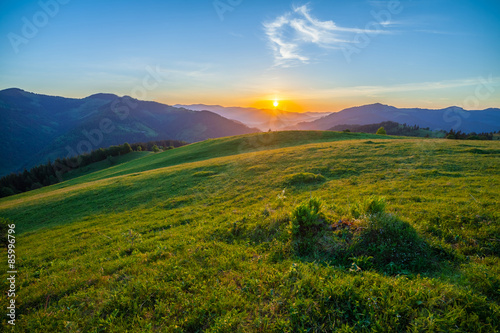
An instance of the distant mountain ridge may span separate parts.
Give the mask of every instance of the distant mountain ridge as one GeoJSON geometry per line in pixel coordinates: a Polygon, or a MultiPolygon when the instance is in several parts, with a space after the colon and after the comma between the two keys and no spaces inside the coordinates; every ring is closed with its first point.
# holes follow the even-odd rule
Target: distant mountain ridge
{"type": "Polygon", "coordinates": [[[263,131],[272,130],[281,130],[294,125],[300,122],[312,121],[331,113],[329,112],[323,112],[319,113],[311,112],[301,113],[284,111],[279,109],[264,109],[237,107],[225,107],[218,105],[192,104],[194,105],[175,105],[175,107],[180,107],[196,111],[210,111],[218,114],[226,118],[238,121],[251,127],[256,127],[263,131]]]}
{"type": "Polygon", "coordinates": [[[0,91],[0,138],[3,144],[0,148],[0,176],[34,166],[61,157],[80,154],[89,150],[114,145],[155,140],[169,139],[193,142],[214,138],[252,133],[261,131],[293,129],[306,130],[328,130],[339,125],[367,125],[389,121],[436,130],[471,132],[494,132],[500,130],[500,109],[493,108],[475,111],[467,111],[458,107],[451,107],[439,110],[398,108],[380,103],[350,108],[334,113],[296,113],[279,110],[271,110],[198,104],[170,106],[155,102],[141,101],[127,96],[119,97],[113,94],[99,93],[80,99],[44,95],[28,92],[15,88],[0,91]]]}
{"type": "Polygon", "coordinates": [[[214,138],[259,132],[258,130],[208,111],[198,112],[174,107],[154,102],[140,101],[127,96],[121,97],[111,94],[96,94],[80,99],[35,94],[15,88],[0,91],[0,138],[3,144],[0,148],[0,175],[28,168],[61,157],[83,153],[89,150],[118,144],[167,139],[180,140],[191,142],[201,141],[210,138],[214,138]]]}
{"type": "Polygon", "coordinates": [[[378,103],[374,104],[349,108],[309,122],[302,122],[294,126],[291,126],[287,129],[314,130],[327,130],[339,125],[365,125],[390,121],[396,122],[401,124],[416,125],[425,128],[429,127],[432,130],[444,130],[448,131],[452,129],[464,132],[492,132],[500,130],[500,109],[491,108],[484,110],[472,111],[468,111],[456,106],[443,109],[436,110],[416,108],[398,108],[378,103]]]}

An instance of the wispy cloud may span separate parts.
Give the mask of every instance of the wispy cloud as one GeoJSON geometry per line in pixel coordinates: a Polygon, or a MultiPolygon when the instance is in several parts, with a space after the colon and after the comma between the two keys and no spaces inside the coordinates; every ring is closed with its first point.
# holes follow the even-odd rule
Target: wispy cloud
{"type": "Polygon", "coordinates": [[[353,27],[343,27],[337,26],[332,20],[322,21],[312,15],[310,6],[308,4],[296,7],[293,7],[291,12],[288,12],[278,17],[273,21],[264,23],[264,28],[275,57],[275,66],[288,67],[296,65],[309,63],[311,59],[310,56],[306,55],[304,49],[308,45],[313,45],[325,49],[340,49],[342,44],[349,43],[356,43],[353,37],[357,34],[370,34],[389,33],[389,31],[383,30],[381,28],[392,25],[392,22],[383,22],[379,23],[380,29],[362,29],[353,27]]]}
{"type": "MultiPolygon", "coordinates": [[[[328,89],[315,90],[313,94],[308,95],[309,98],[324,98],[325,96],[332,97],[350,97],[369,96],[376,97],[394,93],[409,92],[431,91],[463,87],[475,87],[484,83],[479,78],[464,78],[466,79],[437,81],[433,82],[420,82],[395,85],[377,86],[363,86],[343,87],[328,89]]],[[[491,76],[484,81],[492,86],[496,86],[500,84],[500,77],[495,77],[491,76]]]]}
{"type": "Polygon", "coordinates": [[[438,30],[422,29],[418,29],[420,30],[415,30],[415,32],[425,33],[430,34],[445,35],[464,36],[469,36],[472,34],[457,32],[453,32],[438,30]]]}

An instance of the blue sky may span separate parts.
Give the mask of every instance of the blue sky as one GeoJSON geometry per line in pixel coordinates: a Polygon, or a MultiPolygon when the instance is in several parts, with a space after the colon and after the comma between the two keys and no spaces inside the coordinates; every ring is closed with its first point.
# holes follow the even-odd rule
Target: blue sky
{"type": "Polygon", "coordinates": [[[227,0],[139,1],[49,0],[35,1],[3,0],[0,6],[0,89],[17,87],[33,92],[73,97],[84,97],[97,92],[108,92],[171,104],[217,104],[227,106],[265,106],[274,99],[282,100],[281,107],[294,111],[336,111],[346,107],[377,102],[403,107],[439,108],[454,105],[475,109],[500,106],[500,5],[497,0],[464,1],[456,0],[347,1],[315,0],[307,2],[293,1],[227,0]]]}

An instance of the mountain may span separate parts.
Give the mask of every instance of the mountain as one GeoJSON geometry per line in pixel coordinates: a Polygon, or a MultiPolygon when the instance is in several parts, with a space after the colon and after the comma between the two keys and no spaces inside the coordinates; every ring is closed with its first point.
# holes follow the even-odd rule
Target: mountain
{"type": "Polygon", "coordinates": [[[463,132],[490,132],[500,130],[500,109],[489,109],[478,111],[467,111],[458,107],[449,107],[444,109],[436,110],[413,108],[398,108],[378,103],[376,104],[368,105],[350,108],[329,115],[313,121],[300,123],[295,126],[291,126],[290,129],[311,130],[326,130],[343,124],[365,125],[389,121],[400,123],[400,124],[417,125],[423,128],[429,127],[432,130],[459,130],[463,132]]]}
{"type": "Polygon", "coordinates": [[[2,143],[0,150],[0,176],[61,157],[83,153],[90,150],[117,144],[166,139],[172,139],[192,142],[201,141],[206,139],[258,132],[258,130],[208,111],[198,112],[157,103],[137,100],[127,96],[121,97],[111,94],[97,94],[81,99],[42,95],[28,92],[15,88],[0,91],[0,139],[2,143]]]}
{"type": "Polygon", "coordinates": [[[331,113],[330,112],[324,113],[307,112],[305,113],[289,112],[277,109],[265,109],[234,107],[224,107],[217,105],[193,104],[195,105],[175,105],[176,107],[180,107],[196,111],[200,111],[207,110],[218,114],[226,118],[238,121],[251,127],[256,127],[263,131],[272,130],[281,130],[291,126],[293,126],[300,122],[306,122],[315,120],[331,113]]]}

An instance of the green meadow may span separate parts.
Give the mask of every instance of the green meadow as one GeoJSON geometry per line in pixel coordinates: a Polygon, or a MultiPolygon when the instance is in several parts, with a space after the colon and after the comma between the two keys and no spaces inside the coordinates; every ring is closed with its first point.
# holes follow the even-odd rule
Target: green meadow
{"type": "MultiPolygon", "coordinates": [[[[112,163],[105,162],[69,173],[65,182],[0,200],[0,217],[16,224],[16,328],[8,324],[4,313],[1,324],[3,331],[32,332],[500,332],[500,142],[411,138],[352,133],[306,131],[302,132],[272,132],[209,140],[159,153],[135,152],[112,163]]],[[[7,290],[7,249],[0,249],[3,290],[7,290]]],[[[0,308],[7,312],[7,297],[1,297],[0,308]]]]}

